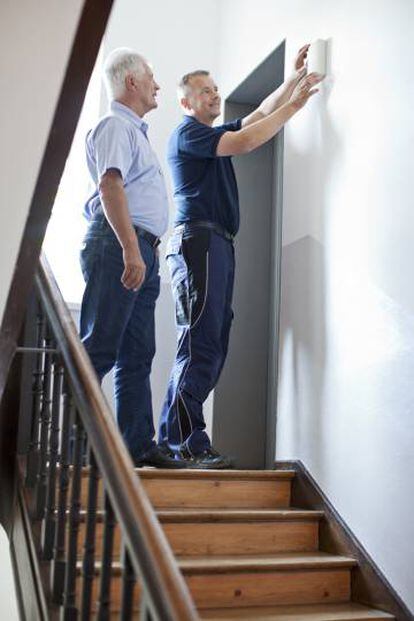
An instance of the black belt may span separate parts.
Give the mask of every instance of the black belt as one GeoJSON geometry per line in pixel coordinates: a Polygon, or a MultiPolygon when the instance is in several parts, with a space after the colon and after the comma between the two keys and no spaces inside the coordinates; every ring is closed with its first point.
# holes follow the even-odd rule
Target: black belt
{"type": "MultiPolygon", "coordinates": [[[[144,238],[154,249],[161,243],[161,239],[148,231],[138,226],[133,225],[133,227],[138,236],[144,238]]],[[[99,223],[106,228],[113,230],[107,219],[103,213],[97,213],[93,218],[91,222],[95,222],[99,223]]]]}
{"type": "Polygon", "coordinates": [[[133,227],[139,237],[141,237],[150,243],[150,245],[154,248],[155,248],[161,243],[161,239],[160,238],[145,230],[140,227],[136,226],[133,227]]]}
{"type": "Polygon", "coordinates": [[[212,230],[229,241],[233,241],[235,236],[227,231],[226,229],[219,224],[209,221],[190,221],[192,222],[187,222],[177,225],[174,230],[178,233],[183,232],[188,232],[190,233],[198,229],[202,228],[206,228],[212,230]]]}

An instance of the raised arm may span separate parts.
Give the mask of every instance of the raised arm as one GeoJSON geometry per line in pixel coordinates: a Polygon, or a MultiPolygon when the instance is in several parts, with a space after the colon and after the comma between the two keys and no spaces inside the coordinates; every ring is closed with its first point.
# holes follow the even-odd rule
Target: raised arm
{"type": "Polygon", "coordinates": [[[309,47],[309,43],[300,48],[295,58],[291,75],[274,91],[264,99],[258,107],[253,112],[242,119],[242,127],[245,127],[262,119],[270,114],[289,100],[295,87],[306,74],[306,68],[305,63],[309,47]]]}
{"type": "Polygon", "coordinates": [[[284,124],[299,110],[303,107],[311,96],[318,92],[318,89],[314,88],[324,77],[314,73],[303,77],[295,87],[288,101],[269,114],[235,132],[229,131],[225,132],[221,137],[218,144],[216,152],[217,156],[228,156],[248,153],[257,148],[275,136],[284,124]]]}

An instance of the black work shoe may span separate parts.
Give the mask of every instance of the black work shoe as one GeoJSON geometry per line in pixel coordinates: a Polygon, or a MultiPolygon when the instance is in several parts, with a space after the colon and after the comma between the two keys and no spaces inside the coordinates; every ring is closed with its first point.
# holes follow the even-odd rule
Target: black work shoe
{"type": "Polygon", "coordinates": [[[152,466],[157,468],[178,469],[189,468],[188,464],[180,458],[176,458],[175,454],[166,447],[154,446],[143,454],[142,456],[134,460],[136,467],[152,466]]]}
{"type": "Polygon", "coordinates": [[[211,447],[206,449],[202,452],[197,454],[192,454],[185,445],[180,449],[179,456],[183,459],[183,463],[185,463],[187,468],[202,469],[230,469],[234,468],[234,461],[229,457],[220,454],[211,447]]]}

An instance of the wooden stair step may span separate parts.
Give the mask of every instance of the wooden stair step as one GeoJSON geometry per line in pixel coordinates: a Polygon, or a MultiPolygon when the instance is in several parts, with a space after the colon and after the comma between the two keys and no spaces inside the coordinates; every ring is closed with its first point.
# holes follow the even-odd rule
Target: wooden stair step
{"type": "Polygon", "coordinates": [[[185,577],[197,607],[201,609],[207,608],[261,606],[266,605],[311,604],[330,602],[340,603],[350,600],[350,570],[356,564],[354,559],[334,556],[322,553],[312,553],[300,554],[288,554],[219,558],[191,558],[179,559],[179,566],[185,577]]]}
{"type": "MultiPolygon", "coordinates": [[[[330,602],[340,603],[350,601],[350,569],[355,563],[354,559],[321,553],[264,556],[236,557],[216,559],[208,558],[178,558],[178,564],[185,578],[196,605],[199,609],[234,607],[269,606],[295,604],[312,604],[330,602]]],[[[113,563],[113,573],[111,591],[112,610],[119,610],[122,586],[122,568],[120,563],[113,563]]],[[[96,601],[99,585],[99,579],[94,579],[94,597],[96,601]]],[[[100,570],[99,563],[96,563],[96,575],[100,570]]],[[[78,563],[78,574],[80,578],[81,563],[78,563]]],[[[137,588],[136,607],[139,605],[137,588]]],[[[82,581],[78,580],[79,588],[82,581]]]]}
{"type": "MultiPolygon", "coordinates": [[[[232,621],[238,619],[245,621],[368,621],[374,621],[395,620],[395,617],[388,613],[351,602],[343,604],[322,604],[312,605],[233,608],[214,609],[201,611],[201,621],[232,621]]],[[[111,621],[118,621],[120,612],[113,612],[111,616],[111,621]]],[[[132,621],[141,621],[138,610],[132,617],[132,621]]]]}
{"type": "Polygon", "coordinates": [[[197,555],[202,556],[257,554],[270,554],[284,552],[295,552],[317,551],[319,544],[319,522],[324,513],[293,510],[226,510],[219,511],[203,510],[159,511],[158,516],[175,553],[181,556],[197,555]]]}
{"type": "Polygon", "coordinates": [[[174,523],[199,522],[203,523],[208,522],[224,522],[235,523],[239,522],[284,521],[312,521],[321,519],[324,515],[323,511],[297,509],[296,508],[282,509],[222,509],[218,510],[210,509],[200,509],[185,508],[181,509],[165,509],[157,511],[157,515],[162,523],[174,523]]]}
{"type": "Polygon", "coordinates": [[[295,475],[294,471],[227,470],[219,471],[142,469],[139,473],[145,488],[155,508],[177,508],[184,507],[201,509],[206,508],[275,508],[286,507],[290,506],[291,490],[291,482],[295,475]]]}
{"type": "MultiPolygon", "coordinates": [[[[190,555],[222,555],[271,554],[281,552],[298,552],[317,551],[319,543],[319,520],[325,515],[320,511],[286,510],[223,510],[219,511],[205,510],[183,509],[179,510],[159,510],[157,514],[172,548],[175,554],[183,556],[190,555]]],[[[96,555],[101,554],[103,534],[103,513],[97,513],[96,537],[96,555]]],[[[82,511],[78,551],[81,556],[86,528],[85,522],[86,513],[82,511]]],[[[114,558],[119,557],[121,544],[119,527],[115,527],[114,558]]]]}
{"type": "Polygon", "coordinates": [[[258,607],[248,608],[231,608],[207,610],[202,612],[201,617],[202,621],[228,621],[239,619],[246,621],[363,621],[367,620],[374,621],[390,620],[395,619],[391,614],[351,602],[343,604],[325,604],[290,606],[258,607]]]}
{"type": "MultiPolygon", "coordinates": [[[[198,508],[202,509],[215,508],[259,508],[268,509],[289,507],[291,495],[291,482],[295,475],[294,471],[260,471],[226,470],[220,471],[184,470],[165,470],[150,468],[136,469],[141,481],[152,503],[155,508],[198,508]]],[[[82,506],[86,508],[87,498],[88,476],[88,469],[84,468],[82,482],[82,506]]],[[[100,502],[102,507],[102,489],[99,490],[100,502]]]]}
{"type": "Polygon", "coordinates": [[[295,553],[268,555],[219,556],[213,557],[208,556],[202,557],[189,557],[185,558],[181,557],[177,558],[180,568],[185,575],[190,575],[201,573],[222,573],[253,571],[289,570],[293,571],[305,569],[336,568],[350,568],[356,565],[357,561],[352,558],[320,552],[313,553],[295,553]]]}

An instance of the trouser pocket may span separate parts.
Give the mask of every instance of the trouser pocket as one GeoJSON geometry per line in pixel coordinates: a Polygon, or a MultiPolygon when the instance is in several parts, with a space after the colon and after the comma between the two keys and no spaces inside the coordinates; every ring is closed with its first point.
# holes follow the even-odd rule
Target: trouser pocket
{"type": "Polygon", "coordinates": [[[208,290],[208,269],[210,238],[211,234],[209,230],[200,230],[178,240],[174,237],[169,241],[167,252],[167,261],[170,269],[173,293],[175,303],[176,321],[178,326],[188,326],[193,327],[202,315],[208,290]]]}

